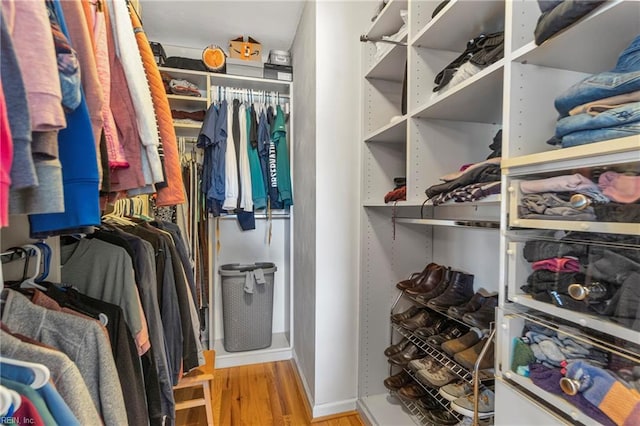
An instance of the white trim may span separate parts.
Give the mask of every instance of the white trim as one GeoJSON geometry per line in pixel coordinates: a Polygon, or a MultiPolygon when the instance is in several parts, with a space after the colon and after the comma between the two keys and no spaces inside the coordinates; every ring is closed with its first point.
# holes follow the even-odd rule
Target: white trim
{"type": "Polygon", "coordinates": [[[307,382],[306,377],[302,373],[301,369],[299,365],[299,360],[297,354],[294,348],[292,358],[295,367],[299,378],[302,383],[307,401],[309,407],[314,407],[313,393],[311,392],[307,382]]]}
{"type": "Polygon", "coordinates": [[[323,417],[355,410],[357,405],[357,398],[351,398],[351,399],[334,402],[323,404],[313,406],[312,412],[313,419],[323,417]]]}

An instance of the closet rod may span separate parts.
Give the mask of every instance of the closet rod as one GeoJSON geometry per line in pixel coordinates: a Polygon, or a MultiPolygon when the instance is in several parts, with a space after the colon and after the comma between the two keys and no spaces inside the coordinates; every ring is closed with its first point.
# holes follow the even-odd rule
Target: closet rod
{"type": "Polygon", "coordinates": [[[390,40],[379,38],[370,38],[366,35],[361,35],[360,37],[360,41],[363,42],[385,43],[397,45],[402,46],[407,46],[407,42],[402,42],[390,40]]]}
{"type": "MultiPolygon", "coordinates": [[[[270,219],[289,219],[291,215],[287,214],[272,214],[270,219]]],[[[236,220],[237,215],[233,214],[229,214],[217,217],[221,220],[236,220]]],[[[268,219],[268,218],[267,214],[256,214],[254,215],[255,219],[268,219]]]]}

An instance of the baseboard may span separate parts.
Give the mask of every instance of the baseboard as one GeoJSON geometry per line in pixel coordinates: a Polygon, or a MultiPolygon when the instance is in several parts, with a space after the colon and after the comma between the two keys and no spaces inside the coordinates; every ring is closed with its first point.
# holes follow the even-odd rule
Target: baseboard
{"type": "Polygon", "coordinates": [[[349,416],[355,415],[359,415],[358,410],[354,410],[352,411],[339,413],[321,417],[317,417],[312,420],[311,422],[312,424],[316,423],[325,422],[349,416]]]}
{"type": "Polygon", "coordinates": [[[352,399],[316,405],[313,408],[313,418],[312,422],[319,418],[340,414],[347,412],[353,412],[356,408],[357,398],[352,399]]]}
{"type": "Polygon", "coordinates": [[[312,394],[303,375],[300,374],[299,361],[296,353],[294,349],[292,358],[294,362],[294,373],[298,385],[304,392],[304,405],[306,416],[310,423],[313,418],[312,411],[313,403],[312,394]]]}

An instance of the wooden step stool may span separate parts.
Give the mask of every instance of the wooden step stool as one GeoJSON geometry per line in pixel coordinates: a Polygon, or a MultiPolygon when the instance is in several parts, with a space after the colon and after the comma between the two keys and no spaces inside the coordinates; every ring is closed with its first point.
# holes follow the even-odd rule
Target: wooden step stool
{"type": "Polygon", "coordinates": [[[215,363],[215,350],[205,350],[203,352],[205,359],[205,365],[199,367],[184,375],[177,385],[173,389],[175,390],[194,387],[201,386],[203,390],[203,397],[186,400],[180,402],[176,401],[175,408],[176,411],[189,409],[194,407],[205,406],[207,421],[207,425],[214,426],[211,390],[213,386],[215,363]]]}

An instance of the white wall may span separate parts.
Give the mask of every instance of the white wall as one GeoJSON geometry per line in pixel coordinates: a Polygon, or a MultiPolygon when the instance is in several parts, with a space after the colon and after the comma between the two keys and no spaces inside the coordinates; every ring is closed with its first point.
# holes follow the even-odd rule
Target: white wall
{"type": "Polygon", "coordinates": [[[316,228],[316,377],[314,417],[355,409],[357,394],[358,327],[358,293],[359,203],[360,173],[359,168],[361,103],[360,34],[370,23],[370,3],[359,1],[321,1],[317,3],[316,34],[316,94],[317,98],[316,125],[316,228]]]}
{"type": "Polygon", "coordinates": [[[293,103],[295,120],[291,148],[294,167],[293,171],[294,199],[293,216],[293,303],[294,355],[312,407],[314,403],[316,372],[316,332],[316,164],[316,94],[315,90],[316,72],[316,2],[308,2],[304,8],[292,47],[292,57],[294,73],[293,92],[293,103]]]}

